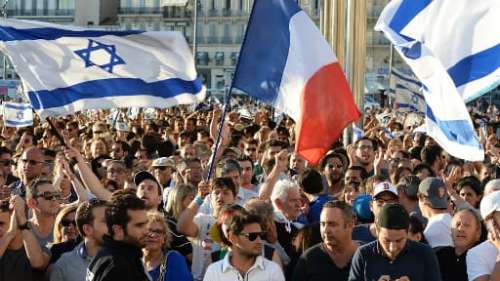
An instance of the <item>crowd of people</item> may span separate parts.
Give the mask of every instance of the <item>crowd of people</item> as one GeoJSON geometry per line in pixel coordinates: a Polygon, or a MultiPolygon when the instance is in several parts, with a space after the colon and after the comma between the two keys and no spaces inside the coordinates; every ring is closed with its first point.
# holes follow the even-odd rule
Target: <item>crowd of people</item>
{"type": "Polygon", "coordinates": [[[237,103],[227,114],[220,132],[221,140],[216,148],[223,111],[217,106],[193,108],[184,106],[154,110],[154,116],[143,111],[132,117],[125,111],[96,110],[81,112],[71,116],[52,118],[52,125],[36,119],[34,126],[22,128],[2,127],[0,153],[0,281],[70,281],[150,280],[155,281],[283,280],[292,281],[344,280],[407,281],[500,281],[500,178],[500,113],[495,106],[471,107],[470,111],[485,149],[485,160],[481,162],[466,162],[448,155],[434,140],[418,129],[421,121],[413,114],[399,113],[387,108],[366,110],[362,121],[364,134],[345,146],[341,139],[333,144],[320,163],[313,165],[294,152],[295,133],[293,120],[283,115],[277,118],[270,108],[242,99],[236,99],[237,103]]]}

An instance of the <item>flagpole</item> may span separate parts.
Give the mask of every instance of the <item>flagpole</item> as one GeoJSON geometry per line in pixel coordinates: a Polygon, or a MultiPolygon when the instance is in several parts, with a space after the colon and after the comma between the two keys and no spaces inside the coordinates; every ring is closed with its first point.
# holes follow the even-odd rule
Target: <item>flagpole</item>
{"type": "Polygon", "coordinates": [[[193,56],[196,57],[197,43],[197,24],[198,16],[197,12],[198,4],[198,0],[193,0],[194,9],[193,18],[194,16],[193,25],[193,43],[192,48],[193,56]]]}
{"type": "MultiPolygon", "coordinates": [[[[220,144],[221,136],[225,121],[225,117],[229,108],[231,98],[235,80],[238,72],[237,71],[239,67],[241,60],[241,55],[238,55],[238,59],[236,64],[235,71],[229,90],[224,107],[224,110],[221,117],[220,126],[218,130],[218,134],[216,140],[214,149],[209,162],[210,164],[207,176],[206,181],[209,181],[213,173],[213,169],[215,164],[215,158],[220,144]]],[[[248,26],[250,26],[250,22],[253,18],[253,14],[255,5],[256,5],[256,0],[253,3],[252,9],[250,13],[249,19],[245,33],[242,43],[240,47],[240,54],[241,52],[241,46],[245,46],[247,38],[248,32],[248,26]]]]}
{"type": "MultiPolygon", "coordinates": [[[[389,84],[390,86],[390,81],[392,73],[393,68],[394,54],[394,47],[392,43],[390,45],[389,63],[389,75],[388,73],[389,84]]],[[[388,92],[387,96],[388,94],[389,107],[392,107],[391,102],[391,96],[388,92]]]]}
{"type": "MultiPolygon", "coordinates": [[[[3,80],[7,80],[7,58],[5,53],[4,52],[3,61],[3,80]]],[[[1,10],[4,19],[7,19],[7,8],[8,0],[5,0],[3,5],[2,8],[2,12],[1,10]]]]}

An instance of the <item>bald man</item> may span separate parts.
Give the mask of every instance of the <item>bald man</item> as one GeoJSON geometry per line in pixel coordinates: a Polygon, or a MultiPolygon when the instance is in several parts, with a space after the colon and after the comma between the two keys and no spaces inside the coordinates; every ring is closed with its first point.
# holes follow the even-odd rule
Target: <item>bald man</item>
{"type": "Polygon", "coordinates": [[[44,155],[41,149],[34,147],[32,147],[25,150],[22,154],[18,162],[18,169],[20,180],[11,184],[10,186],[13,192],[22,196],[25,197],[26,187],[36,178],[41,176],[45,162],[44,159],[44,155]]]}

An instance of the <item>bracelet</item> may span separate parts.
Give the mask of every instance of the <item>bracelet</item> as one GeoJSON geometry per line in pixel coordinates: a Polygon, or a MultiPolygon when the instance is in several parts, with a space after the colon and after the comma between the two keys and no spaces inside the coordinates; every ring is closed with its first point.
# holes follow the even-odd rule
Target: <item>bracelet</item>
{"type": "Polygon", "coordinates": [[[202,197],[198,195],[194,198],[193,202],[194,201],[198,206],[201,206],[202,205],[204,201],[202,197]]]}

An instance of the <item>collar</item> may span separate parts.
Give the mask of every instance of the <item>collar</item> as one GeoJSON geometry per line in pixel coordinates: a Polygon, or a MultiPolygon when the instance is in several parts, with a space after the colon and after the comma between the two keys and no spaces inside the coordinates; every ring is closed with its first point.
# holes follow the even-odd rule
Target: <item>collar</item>
{"type": "Polygon", "coordinates": [[[85,241],[83,241],[79,243],[76,248],[76,252],[79,257],[85,260],[89,260],[89,262],[92,258],[87,255],[87,249],[86,251],[85,241]]]}
{"type": "Polygon", "coordinates": [[[299,222],[289,220],[289,219],[285,218],[287,217],[281,212],[278,211],[274,213],[274,219],[277,223],[281,223],[285,225],[285,230],[289,233],[293,232],[292,231],[292,224],[295,228],[300,229],[304,226],[304,225],[299,222]]]}
{"type": "Polygon", "coordinates": [[[109,250],[117,253],[124,256],[139,258],[139,260],[142,256],[142,250],[141,248],[131,244],[120,241],[116,241],[110,236],[106,234],[103,238],[104,243],[104,247],[108,248],[109,250]]]}
{"type": "MultiPolygon", "coordinates": [[[[222,262],[222,273],[225,273],[229,271],[234,271],[238,272],[238,271],[230,262],[230,256],[232,255],[231,251],[229,251],[224,258],[222,262]]],[[[258,256],[254,264],[248,271],[247,274],[256,268],[258,268],[262,271],[265,271],[264,261],[262,256],[258,256]]]]}

